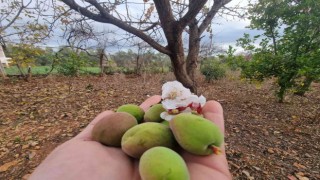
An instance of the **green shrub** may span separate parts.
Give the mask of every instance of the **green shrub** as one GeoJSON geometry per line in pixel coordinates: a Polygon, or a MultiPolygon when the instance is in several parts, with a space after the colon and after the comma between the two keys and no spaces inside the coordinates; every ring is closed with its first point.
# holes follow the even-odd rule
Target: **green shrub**
{"type": "Polygon", "coordinates": [[[60,57],[59,63],[57,69],[58,73],[68,76],[74,76],[78,74],[81,68],[82,67],[86,66],[87,62],[88,61],[74,52],[70,52],[67,56],[64,56],[60,57]]]}
{"type": "Polygon", "coordinates": [[[239,55],[237,56],[229,56],[226,58],[226,62],[229,68],[233,71],[235,71],[241,69],[241,67],[245,62],[246,61],[244,56],[243,55],[239,55]]]}
{"type": "Polygon", "coordinates": [[[217,80],[222,78],[225,77],[226,71],[222,63],[216,60],[212,59],[207,59],[202,62],[200,70],[201,70],[201,72],[205,77],[208,82],[212,81],[213,80],[217,80]]]}
{"type": "Polygon", "coordinates": [[[117,72],[117,71],[116,67],[111,67],[107,66],[106,68],[105,66],[104,72],[105,70],[105,74],[112,75],[117,72]]]}
{"type": "Polygon", "coordinates": [[[123,67],[122,69],[121,67],[121,73],[128,75],[129,74],[135,74],[136,72],[134,68],[127,67],[123,67]]]}

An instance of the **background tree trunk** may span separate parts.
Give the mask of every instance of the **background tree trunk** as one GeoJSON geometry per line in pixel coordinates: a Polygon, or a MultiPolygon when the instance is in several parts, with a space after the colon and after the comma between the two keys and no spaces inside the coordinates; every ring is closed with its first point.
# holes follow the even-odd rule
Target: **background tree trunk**
{"type": "Polygon", "coordinates": [[[170,57],[173,65],[174,76],[175,75],[177,80],[182,83],[185,87],[190,89],[192,92],[196,93],[196,88],[193,82],[187,73],[186,68],[185,60],[180,57],[170,57]]]}
{"type": "Polygon", "coordinates": [[[105,72],[106,61],[106,57],[104,51],[105,50],[101,50],[99,57],[100,61],[100,76],[104,76],[105,72]]]}
{"type": "Polygon", "coordinates": [[[190,89],[193,92],[195,92],[196,88],[192,80],[188,74],[186,69],[186,63],[184,55],[182,40],[182,35],[181,34],[176,37],[176,41],[175,42],[171,42],[171,47],[169,43],[169,46],[171,51],[173,52],[170,56],[170,58],[172,63],[174,74],[177,80],[182,83],[185,87],[190,89]]]}
{"type": "Polygon", "coordinates": [[[27,82],[31,81],[32,77],[32,73],[31,66],[28,66],[27,74],[26,81],[29,81],[27,82]]]}
{"type": "Polygon", "coordinates": [[[186,67],[187,73],[190,77],[193,82],[194,92],[195,93],[197,93],[197,88],[196,90],[197,85],[195,79],[196,72],[198,64],[198,59],[200,48],[200,36],[198,28],[196,19],[193,19],[191,23],[189,25],[189,50],[188,55],[186,61],[186,67]]]}
{"type": "Polygon", "coordinates": [[[21,76],[24,78],[26,77],[24,73],[23,74],[23,70],[22,70],[20,65],[19,64],[18,62],[16,65],[19,71],[21,76]]]}
{"type": "Polygon", "coordinates": [[[140,59],[140,56],[139,51],[136,58],[136,62],[135,73],[136,75],[140,75],[141,64],[139,63],[140,59]]]}
{"type": "Polygon", "coordinates": [[[6,79],[7,78],[5,70],[1,62],[0,63],[0,70],[1,76],[4,78],[2,79],[6,79]]]}
{"type": "Polygon", "coordinates": [[[305,94],[309,89],[311,85],[311,83],[316,79],[314,79],[310,77],[306,77],[301,86],[298,86],[297,91],[294,93],[295,95],[304,96],[305,94]]]}

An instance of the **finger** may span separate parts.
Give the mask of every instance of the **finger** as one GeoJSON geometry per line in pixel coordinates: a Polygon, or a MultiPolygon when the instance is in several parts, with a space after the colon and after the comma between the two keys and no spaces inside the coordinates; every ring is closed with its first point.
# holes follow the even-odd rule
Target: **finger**
{"type": "MultiPolygon", "coordinates": [[[[115,113],[112,111],[105,111],[101,113],[83,130],[83,131],[77,135],[74,139],[91,140],[91,133],[93,128],[96,123],[106,116],[112,113],[115,113]]],[[[157,95],[156,95],[154,96],[153,96],[144,101],[140,106],[145,112],[150,106],[151,106],[160,102],[161,100],[161,96],[157,95]]]]}
{"type": "Polygon", "coordinates": [[[147,111],[149,108],[150,107],[155,104],[158,104],[161,100],[161,96],[157,95],[153,95],[155,96],[152,96],[145,100],[140,106],[144,111],[147,111]]]}
{"type": "Polygon", "coordinates": [[[221,104],[216,101],[208,101],[203,108],[203,114],[205,118],[210,120],[216,124],[224,134],[225,131],[224,122],[223,112],[223,109],[221,105],[221,104]]]}
{"type": "MultiPolygon", "coordinates": [[[[111,111],[105,111],[101,113],[83,130],[83,131],[75,137],[75,139],[90,140],[91,140],[91,132],[95,124],[103,118],[108,115],[115,112],[111,111]]],[[[160,102],[161,100],[161,96],[156,95],[154,96],[153,96],[144,101],[140,106],[145,112],[150,106],[151,106],[160,102]]]]}
{"type": "Polygon", "coordinates": [[[225,156],[219,155],[199,156],[185,153],[183,156],[187,164],[191,178],[189,179],[213,179],[226,180],[232,179],[229,169],[227,161],[225,156]]]}
{"type": "Polygon", "coordinates": [[[113,113],[115,112],[111,111],[107,110],[109,111],[105,111],[101,113],[94,118],[94,120],[92,120],[82,132],[77,135],[74,139],[89,140],[91,140],[91,133],[93,128],[96,123],[108,115],[113,113]]]}

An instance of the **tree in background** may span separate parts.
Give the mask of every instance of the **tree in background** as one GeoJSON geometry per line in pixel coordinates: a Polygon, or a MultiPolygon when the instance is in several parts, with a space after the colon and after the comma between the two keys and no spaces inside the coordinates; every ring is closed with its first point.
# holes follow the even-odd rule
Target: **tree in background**
{"type": "Polygon", "coordinates": [[[242,73],[245,77],[262,81],[266,78],[276,77],[278,86],[277,95],[281,103],[285,94],[289,89],[293,89],[296,94],[303,95],[309,88],[312,82],[320,78],[320,30],[319,26],[320,22],[320,1],[308,0],[301,1],[291,0],[261,0],[254,4],[250,4],[248,15],[251,21],[250,28],[264,31],[262,36],[255,36],[252,40],[248,34],[238,40],[238,44],[247,50],[253,52],[252,60],[242,66],[242,73]],[[253,44],[261,37],[258,48],[253,44]]]}
{"type": "Polygon", "coordinates": [[[6,49],[6,43],[10,39],[11,43],[14,41],[24,43],[32,43],[32,44],[43,41],[45,38],[49,37],[49,32],[47,24],[43,21],[43,17],[40,16],[40,12],[46,11],[47,9],[46,5],[42,1],[38,0],[2,0],[0,3],[0,44],[6,49]]]}
{"type": "Polygon", "coordinates": [[[43,49],[43,53],[42,53],[38,56],[37,57],[35,63],[36,66],[50,66],[52,64],[53,60],[55,57],[55,53],[53,49],[54,48],[46,47],[47,48],[43,49]]]}
{"type": "Polygon", "coordinates": [[[42,49],[29,44],[20,44],[18,45],[10,45],[7,47],[9,56],[12,57],[11,62],[12,60],[12,64],[16,65],[19,70],[21,75],[26,78],[27,78],[26,73],[21,68],[28,67],[35,65],[37,58],[44,54],[46,52],[42,49]]]}
{"type": "Polygon", "coordinates": [[[182,83],[193,91],[196,91],[196,86],[193,80],[199,54],[201,37],[205,31],[210,31],[211,22],[220,9],[232,0],[216,0],[212,1],[204,0],[176,1],[164,0],[154,0],[153,3],[146,0],[142,2],[137,2],[132,4],[128,1],[113,1],[115,2],[105,1],[89,0],[85,1],[61,0],[72,9],[80,13],[84,18],[91,19],[98,22],[112,24],[122,29],[127,32],[140,38],[152,47],[162,53],[166,54],[170,57],[172,64],[174,73],[178,81],[182,83]],[[189,45],[186,58],[184,50],[183,36],[188,36],[189,45]],[[142,9],[142,13],[138,15],[136,9],[139,4],[142,9]]]}
{"type": "Polygon", "coordinates": [[[90,62],[90,57],[87,52],[75,50],[75,49],[68,47],[62,47],[58,52],[56,57],[57,59],[57,71],[61,74],[68,76],[75,76],[80,74],[81,68],[83,68],[89,66],[90,62]]]}
{"type": "MultiPolygon", "coordinates": [[[[19,53],[19,57],[12,57],[14,60],[22,76],[26,77],[25,74],[21,68],[25,62],[34,61],[31,57],[33,57],[35,52],[33,47],[26,44],[33,44],[41,42],[51,35],[45,20],[44,22],[45,17],[40,16],[41,12],[48,10],[45,1],[37,0],[2,0],[0,3],[0,44],[7,53],[15,55],[19,53]],[[29,55],[25,54],[27,56],[22,58],[22,54],[25,53],[24,51],[20,52],[8,52],[11,51],[7,49],[7,45],[8,41],[10,44],[14,43],[21,43],[12,49],[14,50],[18,48],[23,50],[31,48],[32,50],[29,55]]],[[[31,78],[31,71],[29,68],[29,73],[31,78]]]]}

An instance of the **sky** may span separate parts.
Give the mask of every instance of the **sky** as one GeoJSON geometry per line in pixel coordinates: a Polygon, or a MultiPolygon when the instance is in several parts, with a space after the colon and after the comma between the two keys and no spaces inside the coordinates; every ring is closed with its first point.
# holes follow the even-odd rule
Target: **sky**
{"type": "MultiPolygon", "coordinates": [[[[214,18],[213,23],[214,23],[213,28],[212,26],[214,36],[213,40],[214,44],[218,46],[223,46],[221,47],[226,48],[230,45],[235,46],[236,42],[236,40],[242,37],[244,33],[248,33],[252,35],[256,35],[260,33],[259,32],[255,30],[251,30],[245,27],[248,26],[250,22],[248,19],[244,19],[234,18],[230,16],[223,16],[225,17],[220,17],[214,18]]],[[[44,46],[55,47],[63,45],[66,43],[63,39],[57,36],[55,36],[44,43],[40,46],[44,46]]],[[[234,0],[228,4],[227,7],[231,7],[239,5],[243,7],[244,7],[248,4],[247,0],[234,0]]],[[[101,30],[102,29],[117,29],[115,26],[111,25],[107,25],[99,23],[94,24],[94,25],[97,29],[101,30]]],[[[62,34],[62,32],[58,32],[55,34],[62,34]]],[[[116,30],[117,32],[121,32],[121,30],[116,30]]],[[[237,49],[241,49],[238,46],[237,49]]],[[[114,51],[115,51],[119,49],[114,49],[114,51]]],[[[121,47],[124,48],[126,47],[121,47]]]]}
{"type": "MultiPolygon", "coordinates": [[[[234,46],[235,47],[237,39],[243,37],[244,33],[250,34],[250,36],[254,36],[262,33],[261,31],[255,30],[253,30],[246,27],[250,25],[250,20],[244,18],[240,19],[241,18],[236,18],[229,16],[227,16],[223,18],[219,17],[213,20],[213,23],[218,22],[216,23],[219,23],[214,26],[214,44],[219,45],[225,48],[226,48],[230,45],[234,46]]],[[[233,7],[238,5],[242,7],[246,7],[248,4],[248,0],[234,0],[228,4],[227,7],[233,7]]],[[[243,50],[239,47],[235,48],[239,50],[237,51],[239,51],[243,50]]]]}

